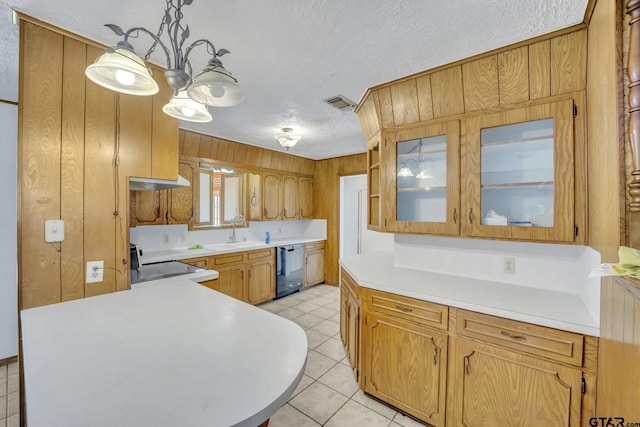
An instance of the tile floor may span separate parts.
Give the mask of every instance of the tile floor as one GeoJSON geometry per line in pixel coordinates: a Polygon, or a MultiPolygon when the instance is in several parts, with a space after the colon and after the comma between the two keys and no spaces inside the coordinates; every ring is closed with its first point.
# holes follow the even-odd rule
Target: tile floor
{"type": "Polygon", "coordinates": [[[316,426],[339,427],[411,427],[424,425],[369,397],[359,390],[355,377],[349,365],[339,332],[339,288],[327,285],[318,285],[282,299],[260,305],[259,307],[291,320],[303,327],[308,337],[308,354],[307,365],[304,377],[290,399],[270,420],[269,427],[297,427],[316,426]]]}
{"type": "Polygon", "coordinates": [[[19,397],[19,379],[18,362],[0,366],[0,427],[19,427],[19,412],[20,408],[19,397]]]}

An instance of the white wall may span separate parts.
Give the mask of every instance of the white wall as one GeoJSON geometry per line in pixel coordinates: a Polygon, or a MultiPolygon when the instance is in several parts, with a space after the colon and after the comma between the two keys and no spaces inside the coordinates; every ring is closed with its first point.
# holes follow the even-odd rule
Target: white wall
{"type": "Polygon", "coordinates": [[[18,106],[0,102],[0,145],[4,153],[0,158],[0,181],[3,187],[2,199],[0,203],[0,341],[0,360],[18,355],[17,273],[17,128],[18,106]]]}

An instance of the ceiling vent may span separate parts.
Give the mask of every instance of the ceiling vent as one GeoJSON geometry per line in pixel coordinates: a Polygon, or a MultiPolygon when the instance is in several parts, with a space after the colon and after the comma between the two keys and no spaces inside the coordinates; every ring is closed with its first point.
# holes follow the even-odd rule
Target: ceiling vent
{"type": "Polygon", "coordinates": [[[349,111],[354,109],[356,105],[354,102],[341,95],[339,95],[322,100],[327,103],[333,107],[343,111],[349,111]]]}

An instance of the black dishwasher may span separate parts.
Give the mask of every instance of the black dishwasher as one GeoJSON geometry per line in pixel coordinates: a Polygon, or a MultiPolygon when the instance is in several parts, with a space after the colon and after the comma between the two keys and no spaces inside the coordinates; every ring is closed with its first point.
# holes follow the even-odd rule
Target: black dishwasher
{"type": "Polygon", "coordinates": [[[276,292],[276,299],[298,292],[302,288],[303,278],[303,251],[302,244],[289,245],[277,247],[276,292]]]}

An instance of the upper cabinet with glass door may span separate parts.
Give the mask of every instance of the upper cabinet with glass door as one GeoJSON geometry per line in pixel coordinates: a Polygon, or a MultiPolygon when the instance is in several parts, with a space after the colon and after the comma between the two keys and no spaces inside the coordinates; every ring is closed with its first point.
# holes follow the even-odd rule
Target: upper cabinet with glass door
{"type": "Polygon", "coordinates": [[[572,242],[574,238],[574,149],[573,100],[567,100],[558,102],[470,118],[464,121],[464,152],[465,189],[463,203],[465,213],[463,233],[470,236],[543,241],[572,242]]]}
{"type": "Polygon", "coordinates": [[[384,179],[387,191],[382,197],[384,216],[383,230],[392,232],[423,233],[449,235],[459,235],[459,161],[460,131],[459,120],[444,123],[392,131],[384,134],[385,143],[383,161],[387,164],[381,169],[386,175],[384,179]]]}

